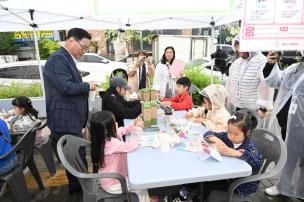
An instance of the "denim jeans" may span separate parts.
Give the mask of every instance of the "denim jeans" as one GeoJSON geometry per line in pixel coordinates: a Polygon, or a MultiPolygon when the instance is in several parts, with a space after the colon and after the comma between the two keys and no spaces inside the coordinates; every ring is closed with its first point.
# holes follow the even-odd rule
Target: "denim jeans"
{"type": "Polygon", "coordinates": [[[14,168],[17,164],[18,160],[17,161],[17,156],[14,157],[14,158],[5,165],[2,167],[0,167],[0,175],[2,175],[8,172],[14,168]]]}

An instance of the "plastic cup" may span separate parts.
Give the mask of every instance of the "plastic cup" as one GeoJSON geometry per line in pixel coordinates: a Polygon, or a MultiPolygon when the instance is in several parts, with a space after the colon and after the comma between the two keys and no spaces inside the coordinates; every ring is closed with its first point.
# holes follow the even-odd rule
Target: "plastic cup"
{"type": "Polygon", "coordinates": [[[159,136],[160,144],[160,148],[161,152],[164,152],[165,153],[170,151],[170,136],[168,134],[164,133],[160,133],[159,136]]]}
{"type": "Polygon", "coordinates": [[[91,102],[95,101],[96,95],[96,90],[92,91],[90,91],[89,94],[89,101],[93,101],[91,102]]]}

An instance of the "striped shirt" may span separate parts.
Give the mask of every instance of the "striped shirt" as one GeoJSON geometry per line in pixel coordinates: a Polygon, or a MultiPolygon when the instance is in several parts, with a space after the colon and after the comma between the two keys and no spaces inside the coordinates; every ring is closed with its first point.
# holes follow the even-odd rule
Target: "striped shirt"
{"type": "Polygon", "coordinates": [[[231,66],[229,70],[229,77],[227,82],[226,87],[229,97],[230,102],[236,107],[241,108],[247,108],[253,110],[257,110],[257,105],[256,103],[259,97],[260,91],[259,93],[260,86],[263,81],[263,75],[262,71],[267,61],[266,57],[262,53],[258,52],[253,52],[255,53],[250,53],[249,59],[238,58],[231,66]]]}

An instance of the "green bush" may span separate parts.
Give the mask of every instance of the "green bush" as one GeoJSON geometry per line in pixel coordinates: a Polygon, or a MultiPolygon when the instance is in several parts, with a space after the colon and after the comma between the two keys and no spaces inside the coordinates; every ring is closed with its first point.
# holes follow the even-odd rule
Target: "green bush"
{"type": "Polygon", "coordinates": [[[5,55],[13,53],[17,48],[18,47],[14,42],[14,33],[12,32],[4,32],[0,33],[0,55],[5,55]]]}
{"type": "Polygon", "coordinates": [[[10,98],[14,98],[18,96],[37,97],[42,97],[42,88],[40,84],[34,84],[24,85],[20,84],[12,83],[11,86],[0,86],[0,99],[10,98]]]}
{"type": "MultiPolygon", "coordinates": [[[[100,90],[105,91],[110,87],[110,75],[105,75],[104,79],[100,84],[100,90]]],[[[126,80],[127,80],[125,77],[123,72],[119,71],[114,75],[112,73],[111,77],[116,76],[121,77],[126,80]]]]}
{"type": "Polygon", "coordinates": [[[100,86],[100,90],[103,91],[105,91],[109,88],[110,84],[110,76],[108,75],[107,74],[104,78],[103,82],[101,82],[100,86]]]}
{"type": "Polygon", "coordinates": [[[58,42],[57,40],[53,41],[48,39],[42,39],[39,43],[39,50],[41,59],[46,59],[54,52],[60,48],[59,40],[58,42]]]}
{"type": "MultiPolygon", "coordinates": [[[[196,66],[194,67],[189,65],[185,70],[185,73],[187,77],[189,77],[192,83],[193,84],[199,88],[200,90],[211,84],[211,77],[202,70],[202,66],[196,66]]],[[[194,105],[201,105],[201,102],[199,93],[193,93],[192,96],[193,101],[194,105]]],[[[218,77],[214,76],[213,78],[213,82],[214,84],[218,84],[220,83],[220,79],[218,77]]]]}
{"type": "MultiPolygon", "coordinates": [[[[186,76],[190,78],[191,82],[195,85],[200,89],[202,89],[211,84],[211,77],[207,74],[200,68],[193,68],[191,69],[186,69],[185,72],[186,76]]],[[[213,83],[217,84],[220,83],[220,79],[218,77],[214,76],[213,79],[213,83]]]]}

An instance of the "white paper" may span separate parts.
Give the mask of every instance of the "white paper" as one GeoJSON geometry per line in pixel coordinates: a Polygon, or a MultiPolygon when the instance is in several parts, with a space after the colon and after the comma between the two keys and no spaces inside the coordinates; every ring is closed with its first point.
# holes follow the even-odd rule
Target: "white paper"
{"type": "Polygon", "coordinates": [[[211,147],[209,147],[210,149],[210,156],[216,160],[218,161],[222,161],[222,158],[219,152],[215,149],[211,147]]]}
{"type": "Polygon", "coordinates": [[[203,145],[203,151],[210,155],[211,157],[218,161],[222,161],[222,158],[220,154],[217,149],[216,149],[211,146],[210,146],[206,143],[204,144],[203,145]]]}
{"type": "Polygon", "coordinates": [[[141,138],[140,146],[141,145],[143,147],[150,147],[159,148],[160,144],[159,143],[158,135],[143,135],[141,138]]]}

